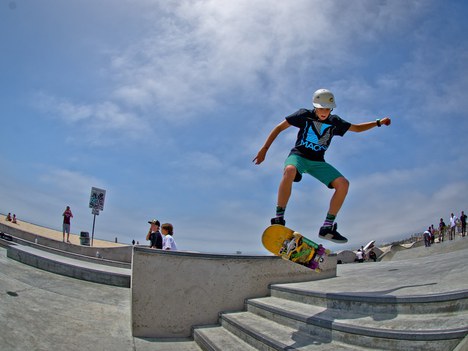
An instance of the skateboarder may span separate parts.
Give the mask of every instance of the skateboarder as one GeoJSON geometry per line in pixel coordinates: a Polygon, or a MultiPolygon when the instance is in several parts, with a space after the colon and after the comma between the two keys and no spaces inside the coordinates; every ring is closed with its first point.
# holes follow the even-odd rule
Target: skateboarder
{"type": "Polygon", "coordinates": [[[308,173],[323,183],[329,188],[334,190],[327,215],[323,224],[319,231],[319,237],[339,243],[346,243],[347,239],[338,233],[335,219],[347,195],[349,184],[348,180],[337,170],[323,159],[334,135],[343,136],[347,131],[358,132],[363,132],[375,127],[387,126],[391,124],[391,119],[387,117],[374,121],[358,124],[352,124],[331,113],[336,106],[334,96],[330,90],[320,89],[313,93],[313,110],[301,109],[288,116],[271,131],[264,144],[253,161],[257,165],[263,162],[267,152],[273,142],[280,133],[291,126],[299,128],[296,143],[285,162],[284,173],[279,186],[276,212],[276,216],[271,219],[271,224],[278,224],[285,225],[284,214],[291,194],[293,182],[300,182],[303,173],[308,173]]]}

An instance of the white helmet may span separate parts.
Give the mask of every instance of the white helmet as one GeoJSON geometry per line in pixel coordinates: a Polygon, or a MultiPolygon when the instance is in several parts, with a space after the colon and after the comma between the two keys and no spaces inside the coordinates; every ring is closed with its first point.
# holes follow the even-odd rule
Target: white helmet
{"type": "Polygon", "coordinates": [[[317,108],[327,108],[332,109],[336,107],[334,96],[332,92],[326,89],[320,89],[316,91],[315,91],[313,95],[313,106],[317,108]]]}

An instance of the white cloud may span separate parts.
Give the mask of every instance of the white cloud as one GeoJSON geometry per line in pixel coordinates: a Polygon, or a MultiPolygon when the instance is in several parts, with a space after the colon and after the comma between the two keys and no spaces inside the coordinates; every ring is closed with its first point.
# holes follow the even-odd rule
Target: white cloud
{"type": "Polygon", "coordinates": [[[317,3],[308,1],[280,2],[272,6],[270,1],[238,1],[234,2],[212,1],[184,1],[177,5],[169,3],[154,21],[154,29],[125,51],[115,53],[112,66],[118,82],[113,95],[129,105],[146,108],[157,108],[160,112],[156,118],[169,118],[174,113],[183,113],[183,118],[192,118],[200,111],[215,109],[228,95],[245,100],[256,98],[268,86],[266,93],[279,94],[293,84],[304,73],[312,75],[319,74],[346,61],[352,62],[354,54],[352,49],[344,55],[340,54],[360,41],[375,40],[379,32],[402,30],[420,4],[405,4],[405,16],[399,16],[400,6],[394,5],[383,6],[371,1],[340,5],[339,10],[334,2],[317,3]],[[359,13],[360,21],[349,20],[353,17],[349,12],[359,13]],[[286,73],[293,73],[293,77],[285,81],[286,73]],[[232,96],[233,92],[238,93],[237,97],[232,96]],[[341,16],[344,11],[347,15],[341,16]]]}
{"type": "Polygon", "coordinates": [[[75,103],[67,99],[40,92],[33,97],[33,104],[45,114],[50,114],[68,124],[70,124],[77,128],[81,128],[89,133],[84,133],[84,139],[95,144],[107,143],[112,142],[111,137],[117,132],[119,136],[124,136],[133,139],[139,138],[149,134],[151,128],[147,121],[141,118],[133,112],[124,111],[122,107],[115,103],[110,101],[104,101],[99,103],[91,104],[75,103]]]}

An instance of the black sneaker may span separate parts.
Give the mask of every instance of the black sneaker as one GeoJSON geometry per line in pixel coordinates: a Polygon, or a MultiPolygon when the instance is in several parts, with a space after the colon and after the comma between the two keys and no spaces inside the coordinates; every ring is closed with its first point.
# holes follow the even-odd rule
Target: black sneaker
{"type": "Polygon", "coordinates": [[[272,225],[276,224],[280,225],[285,226],[286,221],[285,223],[284,217],[276,217],[271,219],[271,223],[272,225]]]}
{"type": "Polygon", "coordinates": [[[318,236],[323,239],[329,240],[336,243],[341,243],[343,244],[348,242],[347,238],[344,237],[337,232],[337,225],[336,223],[332,226],[324,226],[320,228],[319,234],[318,236]]]}

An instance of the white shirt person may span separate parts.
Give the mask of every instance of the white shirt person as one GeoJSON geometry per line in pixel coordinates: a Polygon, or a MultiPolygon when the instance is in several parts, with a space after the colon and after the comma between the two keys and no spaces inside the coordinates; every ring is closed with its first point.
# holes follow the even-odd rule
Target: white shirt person
{"type": "Polygon", "coordinates": [[[168,223],[164,223],[161,227],[161,231],[164,237],[163,240],[163,250],[173,250],[173,251],[177,250],[177,246],[175,241],[173,237],[173,228],[172,224],[168,223]]]}

